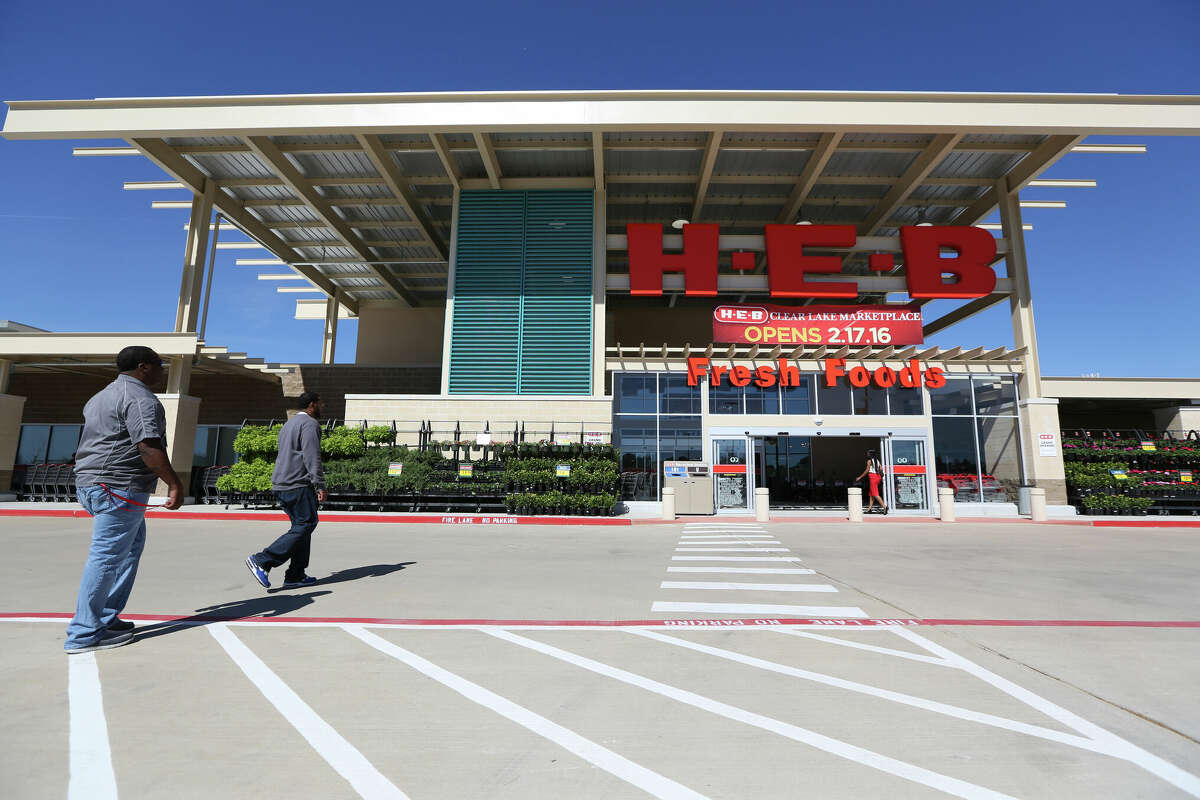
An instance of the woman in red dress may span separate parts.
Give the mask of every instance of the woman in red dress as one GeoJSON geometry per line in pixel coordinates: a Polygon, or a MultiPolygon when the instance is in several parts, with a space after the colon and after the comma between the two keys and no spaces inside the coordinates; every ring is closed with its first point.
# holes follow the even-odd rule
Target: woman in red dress
{"type": "Polygon", "coordinates": [[[867,450],[867,463],[863,472],[855,480],[860,481],[866,476],[869,482],[869,498],[866,512],[871,513],[878,501],[881,514],[887,515],[888,509],[884,503],[880,493],[883,475],[882,464],[877,458],[874,450],[867,450]]]}

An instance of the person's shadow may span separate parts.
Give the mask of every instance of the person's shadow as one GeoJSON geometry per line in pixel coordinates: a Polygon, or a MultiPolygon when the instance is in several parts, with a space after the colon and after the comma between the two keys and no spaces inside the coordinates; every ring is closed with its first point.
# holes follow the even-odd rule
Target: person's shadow
{"type": "MultiPolygon", "coordinates": [[[[302,593],[279,588],[268,591],[267,596],[227,602],[197,609],[194,615],[179,619],[162,621],[136,629],[136,640],[141,641],[185,629],[220,622],[226,622],[257,617],[276,617],[289,614],[314,603],[316,598],[333,593],[329,591],[306,591],[302,593]]],[[[380,577],[402,569],[418,562],[404,562],[393,564],[381,564],[359,567],[338,571],[304,588],[308,589],[320,585],[349,581],[367,577],[380,577]]]]}
{"type": "MultiPolygon", "coordinates": [[[[418,562],[402,562],[393,564],[380,564],[358,567],[337,571],[324,578],[319,578],[313,583],[309,584],[304,588],[309,588],[373,577],[381,577],[403,569],[418,562]]],[[[270,594],[292,590],[286,590],[281,587],[266,590],[270,594]]]]}

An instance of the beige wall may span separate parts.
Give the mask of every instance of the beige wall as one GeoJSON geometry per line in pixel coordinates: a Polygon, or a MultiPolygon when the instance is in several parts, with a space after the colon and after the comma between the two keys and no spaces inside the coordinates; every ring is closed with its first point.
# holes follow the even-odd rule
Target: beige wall
{"type": "Polygon", "coordinates": [[[25,397],[4,394],[0,394],[0,494],[8,494],[13,472],[13,466],[18,444],[23,409],[25,402],[25,397]]]}
{"type": "Polygon", "coordinates": [[[444,308],[403,308],[392,306],[376,306],[364,305],[359,312],[356,365],[441,365],[444,322],[444,308]]]}
{"type": "Polygon", "coordinates": [[[1171,408],[1157,409],[1153,412],[1158,427],[1163,430],[1169,430],[1173,432],[1183,431],[1200,430],[1200,406],[1184,406],[1171,408]]]}

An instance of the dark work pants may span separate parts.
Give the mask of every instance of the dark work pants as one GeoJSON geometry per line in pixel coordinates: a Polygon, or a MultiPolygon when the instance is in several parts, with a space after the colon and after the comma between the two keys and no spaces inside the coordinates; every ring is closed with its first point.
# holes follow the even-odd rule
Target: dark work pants
{"type": "Polygon", "coordinates": [[[304,577],[309,561],[311,536],[318,523],[317,499],[315,490],[310,486],[297,489],[277,492],[277,496],[291,523],[290,529],[265,549],[253,557],[260,567],[268,570],[289,561],[284,581],[299,580],[304,577]]]}

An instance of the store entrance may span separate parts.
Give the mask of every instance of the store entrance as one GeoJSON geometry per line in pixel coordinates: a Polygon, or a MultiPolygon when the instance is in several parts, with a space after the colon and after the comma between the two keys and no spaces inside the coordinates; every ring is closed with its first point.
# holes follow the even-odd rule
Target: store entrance
{"type": "Polygon", "coordinates": [[[847,509],[847,488],[857,485],[854,480],[863,470],[867,460],[867,451],[873,449],[877,457],[883,460],[881,441],[878,437],[846,436],[753,436],[755,486],[769,488],[771,508],[776,509],[811,510],[847,509]]]}

